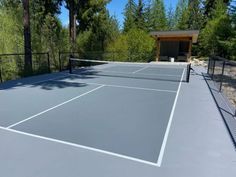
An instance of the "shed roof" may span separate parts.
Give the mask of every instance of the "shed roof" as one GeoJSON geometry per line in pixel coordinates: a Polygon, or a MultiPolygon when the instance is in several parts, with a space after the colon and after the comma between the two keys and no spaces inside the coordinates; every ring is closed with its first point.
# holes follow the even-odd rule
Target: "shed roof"
{"type": "Polygon", "coordinates": [[[185,37],[190,37],[192,38],[192,42],[195,43],[196,43],[198,38],[199,32],[199,30],[181,30],[177,31],[154,31],[150,32],[150,35],[155,36],[159,38],[170,38],[174,37],[172,38],[185,37]]]}

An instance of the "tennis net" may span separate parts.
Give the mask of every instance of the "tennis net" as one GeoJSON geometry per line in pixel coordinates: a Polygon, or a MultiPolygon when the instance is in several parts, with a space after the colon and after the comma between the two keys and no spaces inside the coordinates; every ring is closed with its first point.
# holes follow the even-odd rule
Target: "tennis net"
{"type": "Polygon", "coordinates": [[[191,65],[188,63],[163,63],[159,64],[155,63],[149,63],[119,62],[111,61],[95,60],[89,59],[69,58],[69,65],[70,73],[73,74],[92,76],[116,77],[123,78],[138,79],[157,80],[164,81],[185,82],[189,82],[191,65]]]}

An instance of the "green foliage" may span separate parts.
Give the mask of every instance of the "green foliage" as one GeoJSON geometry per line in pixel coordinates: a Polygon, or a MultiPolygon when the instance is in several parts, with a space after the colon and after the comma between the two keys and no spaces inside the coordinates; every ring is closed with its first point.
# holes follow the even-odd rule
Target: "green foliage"
{"type": "Polygon", "coordinates": [[[94,20],[90,28],[89,28],[85,31],[81,31],[77,38],[77,40],[78,50],[83,52],[88,51],[104,51],[106,47],[110,42],[115,40],[119,34],[118,22],[117,21],[115,17],[110,17],[107,10],[104,9],[104,11],[101,11],[94,20]]]}
{"type": "MultiPolygon", "coordinates": [[[[106,6],[111,1],[103,0],[50,0],[44,1],[38,0],[30,1],[30,7],[32,46],[32,52],[50,52],[51,63],[55,69],[59,69],[58,56],[59,51],[70,51],[72,44],[69,40],[71,39],[71,25],[69,27],[63,27],[57,16],[60,11],[60,7],[64,2],[67,8],[71,10],[76,17],[77,23],[75,32],[79,32],[76,41],[76,45],[72,47],[82,53],[86,53],[89,51],[100,51],[99,56],[105,59],[124,61],[149,61],[154,58],[155,42],[147,32],[153,30],[173,30],[178,29],[182,30],[197,29],[201,29],[199,40],[199,44],[192,49],[200,55],[205,55],[214,54],[236,60],[236,8],[234,4],[229,5],[230,0],[179,0],[175,11],[170,7],[166,12],[163,0],[128,0],[124,12],[125,19],[124,24],[123,34],[121,34],[117,20],[115,17],[110,16],[106,6]],[[104,51],[109,53],[104,54],[104,51]]],[[[23,13],[21,0],[0,0],[0,53],[24,53],[23,25],[23,13]]],[[[22,74],[21,68],[23,68],[24,62],[23,57],[19,58],[15,60],[5,59],[1,58],[1,65],[4,70],[4,79],[10,79],[22,74]]],[[[43,65],[47,56],[33,56],[33,60],[43,65]],[[40,60],[44,57],[44,61],[40,60]]],[[[42,71],[46,68],[38,66],[38,70],[42,71]]]]}
{"type": "Polygon", "coordinates": [[[175,27],[175,18],[174,20],[175,13],[172,7],[173,6],[170,6],[167,12],[167,22],[168,30],[173,30],[175,27]]]}
{"type": "Polygon", "coordinates": [[[204,55],[210,55],[208,54],[215,55],[219,55],[225,57],[229,57],[230,55],[230,45],[233,34],[233,30],[229,16],[227,13],[227,7],[223,2],[222,0],[219,0],[216,5],[215,9],[212,13],[212,17],[207,23],[204,29],[202,30],[200,38],[200,46],[202,50],[201,53],[204,55]]]}
{"type": "Polygon", "coordinates": [[[201,28],[203,24],[203,16],[201,6],[201,0],[189,0],[188,11],[188,16],[189,14],[188,21],[188,28],[190,29],[197,30],[201,29],[201,28]]]}
{"type": "Polygon", "coordinates": [[[3,81],[5,81],[15,79],[19,76],[19,71],[17,65],[17,60],[12,59],[8,58],[0,57],[0,69],[2,74],[1,76],[3,81]]]}
{"type": "Polygon", "coordinates": [[[31,4],[31,22],[32,44],[32,48],[33,52],[48,52],[50,53],[51,63],[54,69],[59,69],[58,56],[59,51],[66,51],[70,48],[69,41],[69,37],[67,29],[63,28],[61,23],[54,13],[58,13],[58,5],[59,4],[55,3],[60,1],[48,1],[47,3],[43,1],[38,0],[36,1],[32,1],[31,4]],[[49,9],[47,8],[52,7],[49,9]],[[46,6],[49,5],[49,7],[46,6]]]}
{"type": "Polygon", "coordinates": [[[182,30],[186,30],[190,29],[189,26],[189,24],[190,12],[188,8],[183,8],[181,14],[181,15],[178,20],[176,25],[176,29],[182,30]]]}
{"type": "Polygon", "coordinates": [[[154,0],[153,2],[152,0],[151,8],[150,17],[150,21],[152,28],[152,30],[157,30],[157,31],[161,30],[165,30],[168,29],[167,24],[167,20],[165,12],[165,8],[164,5],[163,0],[154,0]]]}
{"type": "Polygon", "coordinates": [[[136,16],[136,5],[134,1],[135,0],[128,0],[128,1],[125,7],[124,14],[124,26],[123,30],[124,32],[128,32],[131,29],[136,28],[136,22],[135,24],[136,16]]]}
{"type": "Polygon", "coordinates": [[[186,0],[178,0],[178,1],[175,12],[175,28],[178,29],[183,30],[188,28],[188,24],[187,23],[189,15],[188,6],[188,1],[186,0]]]}
{"type": "Polygon", "coordinates": [[[69,1],[75,1],[77,5],[76,4],[77,10],[77,22],[79,23],[78,30],[80,32],[86,31],[88,30],[95,25],[99,17],[100,19],[102,15],[103,16],[106,15],[107,11],[106,6],[108,2],[109,4],[109,0],[81,0],[77,1],[73,0],[66,0],[69,1]]]}
{"type": "Polygon", "coordinates": [[[0,53],[13,53],[22,52],[23,50],[23,35],[22,37],[23,30],[22,25],[23,27],[22,18],[21,20],[22,9],[20,5],[20,3],[13,8],[11,7],[6,8],[2,7],[0,7],[0,53]]]}
{"type": "Polygon", "coordinates": [[[149,34],[142,30],[138,29],[130,29],[127,33],[120,35],[121,36],[107,47],[107,51],[113,53],[112,59],[114,60],[125,61],[134,61],[132,62],[142,61],[146,62],[152,60],[154,47],[155,45],[155,39],[151,38],[149,34]]]}
{"type": "Polygon", "coordinates": [[[146,29],[145,18],[145,12],[143,0],[139,0],[138,3],[136,11],[136,17],[135,19],[136,27],[140,29],[144,30],[146,29]]]}

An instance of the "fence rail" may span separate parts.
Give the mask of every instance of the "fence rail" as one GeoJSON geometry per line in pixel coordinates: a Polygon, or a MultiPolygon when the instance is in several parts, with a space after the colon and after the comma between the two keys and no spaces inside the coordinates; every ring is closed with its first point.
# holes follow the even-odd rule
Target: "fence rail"
{"type": "Polygon", "coordinates": [[[233,107],[234,116],[236,116],[236,62],[227,60],[227,59],[221,57],[215,56],[209,57],[208,68],[207,72],[211,78],[214,82],[219,92],[222,92],[225,97],[229,100],[230,106],[232,109],[233,107]]]}
{"type": "Polygon", "coordinates": [[[32,72],[30,72],[26,71],[26,70],[24,66],[24,58],[26,54],[22,53],[14,53],[4,54],[0,54],[0,82],[9,81],[7,80],[12,80],[24,77],[28,75],[30,73],[30,75],[35,75],[39,74],[50,73],[51,71],[50,61],[49,54],[48,52],[43,52],[39,53],[32,53],[32,72]]]}
{"type": "MultiPolygon", "coordinates": [[[[32,68],[33,72],[30,74],[33,75],[48,73],[52,71],[63,71],[69,69],[69,57],[71,56],[86,59],[91,59],[115,61],[148,62],[155,60],[155,56],[156,56],[155,52],[135,52],[113,51],[109,52],[99,51],[69,52],[67,50],[66,52],[59,51],[58,56],[58,61],[51,60],[50,57],[49,52],[44,52],[32,53],[32,68]]],[[[12,80],[20,78],[25,77],[27,72],[24,67],[24,59],[25,53],[9,53],[7,54],[0,54],[0,83],[5,81],[12,80]]]]}

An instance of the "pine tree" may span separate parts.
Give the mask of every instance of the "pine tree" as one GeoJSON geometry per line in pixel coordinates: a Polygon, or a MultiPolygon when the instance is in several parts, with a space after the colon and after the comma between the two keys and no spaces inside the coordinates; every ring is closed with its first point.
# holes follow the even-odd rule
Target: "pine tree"
{"type": "Polygon", "coordinates": [[[144,5],[143,0],[139,0],[138,3],[136,10],[136,12],[135,23],[137,28],[145,30],[146,26],[145,28],[146,25],[145,24],[145,18],[144,5]]]}
{"type": "Polygon", "coordinates": [[[151,19],[151,0],[149,0],[146,2],[146,6],[144,11],[145,23],[145,27],[147,31],[151,31],[152,30],[151,19]]]}
{"type": "Polygon", "coordinates": [[[188,7],[189,15],[188,24],[188,28],[191,29],[201,29],[203,20],[202,10],[200,6],[201,6],[201,0],[189,0],[188,7]]]}
{"type": "Polygon", "coordinates": [[[151,15],[150,13],[151,18],[150,22],[152,27],[152,30],[166,30],[167,28],[167,20],[165,12],[165,8],[164,5],[163,0],[154,0],[152,1],[151,10],[151,15]]]}
{"type": "MultiPolygon", "coordinates": [[[[204,16],[208,18],[211,18],[213,14],[215,9],[216,9],[216,5],[218,1],[219,0],[205,0],[204,3],[204,7],[205,11],[204,12],[204,16]]],[[[224,2],[227,6],[231,0],[223,0],[223,4],[224,2]]]]}
{"type": "Polygon", "coordinates": [[[79,35],[77,39],[77,42],[80,47],[80,50],[85,51],[104,51],[106,47],[107,43],[114,40],[117,36],[119,34],[119,30],[118,23],[115,17],[110,17],[109,12],[106,8],[106,3],[108,3],[108,1],[102,0],[99,1],[95,0],[91,0],[90,3],[80,4],[80,7],[77,19],[78,19],[79,26],[78,27],[79,35]]]}
{"type": "Polygon", "coordinates": [[[217,0],[217,3],[215,4],[215,8],[211,13],[211,17],[207,22],[205,28],[202,30],[200,38],[200,45],[202,49],[203,54],[212,55],[218,55],[224,57],[229,57],[231,52],[230,50],[231,40],[234,35],[232,26],[230,18],[228,14],[227,4],[222,0],[217,0]]]}
{"type": "Polygon", "coordinates": [[[128,32],[130,29],[135,28],[136,28],[136,22],[135,24],[136,18],[136,5],[134,1],[135,0],[128,0],[128,1],[125,7],[124,14],[124,25],[123,30],[124,32],[128,32]]]}
{"type": "Polygon", "coordinates": [[[188,23],[187,25],[188,21],[189,14],[188,7],[188,0],[178,0],[178,1],[175,12],[175,20],[176,24],[175,28],[178,29],[183,30],[188,29],[188,23]]]}
{"type": "Polygon", "coordinates": [[[174,11],[171,5],[170,5],[168,10],[167,13],[167,25],[169,30],[173,30],[175,26],[174,16],[174,14],[175,16],[174,11]]]}

